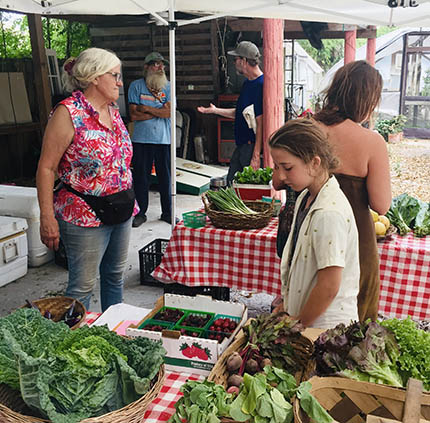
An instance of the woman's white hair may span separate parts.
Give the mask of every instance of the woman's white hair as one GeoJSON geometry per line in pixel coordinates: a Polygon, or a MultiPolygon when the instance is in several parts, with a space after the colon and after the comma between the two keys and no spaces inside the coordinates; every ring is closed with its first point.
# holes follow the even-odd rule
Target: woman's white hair
{"type": "Polygon", "coordinates": [[[88,48],[80,53],[77,58],[70,58],[64,63],[63,68],[64,72],[62,78],[65,90],[68,92],[72,92],[76,90],[85,90],[95,78],[104,74],[121,63],[121,62],[114,52],[99,48],[88,48]]]}

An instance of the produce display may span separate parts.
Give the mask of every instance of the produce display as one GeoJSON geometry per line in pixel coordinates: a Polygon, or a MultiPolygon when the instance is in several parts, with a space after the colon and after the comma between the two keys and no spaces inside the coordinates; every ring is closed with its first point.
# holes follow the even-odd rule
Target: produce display
{"type": "Polygon", "coordinates": [[[270,359],[273,366],[280,368],[292,373],[301,370],[306,367],[311,357],[313,349],[311,341],[304,337],[300,333],[303,328],[296,320],[292,320],[284,311],[276,314],[260,315],[243,328],[247,341],[246,345],[239,353],[243,361],[238,373],[241,375],[246,371],[251,374],[262,370],[261,367],[264,359],[270,359]]]}
{"type": "Polygon", "coordinates": [[[411,377],[421,380],[426,390],[430,390],[430,333],[423,331],[410,319],[403,320],[391,319],[378,322],[361,323],[354,322],[347,326],[341,324],[322,333],[314,343],[315,351],[316,369],[318,376],[340,376],[362,381],[384,384],[399,387],[406,387],[407,381],[411,377]]]}
{"type": "Polygon", "coordinates": [[[389,210],[386,215],[392,224],[398,228],[400,235],[405,235],[409,232],[413,231],[415,236],[422,237],[430,234],[430,208],[429,203],[427,203],[403,193],[393,199],[389,210]]]}
{"type": "Polygon", "coordinates": [[[92,416],[98,416],[121,408],[138,399],[150,389],[151,382],[158,373],[164,360],[165,352],[161,342],[141,337],[130,339],[122,337],[111,331],[105,326],[82,327],[72,331],[66,324],[46,319],[35,309],[24,308],[0,319],[0,382],[20,391],[22,398],[27,405],[55,423],[75,423],[92,416]]]}
{"type": "Polygon", "coordinates": [[[247,166],[243,168],[242,172],[236,172],[234,176],[234,182],[241,184],[248,184],[267,185],[272,180],[273,169],[269,167],[254,170],[251,166],[247,166]]]}
{"type": "Polygon", "coordinates": [[[258,213],[245,205],[241,198],[239,198],[234,189],[229,187],[230,188],[221,189],[217,191],[209,190],[206,193],[206,195],[215,206],[221,211],[227,212],[235,214],[239,214],[250,215],[258,213]]]}
{"type": "Polygon", "coordinates": [[[292,422],[293,418],[292,398],[296,396],[299,400],[301,408],[315,421],[321,423],[331,423],[333,419],[310,393],[311,385],[308,381],[297,385],[294,377],[283,370],[270,366],[265,366],[263,371],[253,376],[247,373],[244,374],[243,382],[238,389],[225,391],[224,387],[209,381],[189,381],[182,386],[180,391],[184,394],[175,405],[176,413],[169,419],[169,423],[181,423],[185,421],[196,423],[219,423],[223,417],[230,418],[238,422],[281,423],[292,422]]]}
{"type": "Polygon", "coordinates": [[[235,330],[238,324],[236,321],[230,318],[216,318],[209,328],[207,339],[214,339],[221,342],[227,337],[228,339],[235,330]]]}
{"type": "Polygon", "coordinates": [[[164,307],[154,316],[154,320],[158,320],[163,321],[172,322],[176,323],[177,322],[181,319],[184,314],[183,310],[176,308],[172,308],[164,307]]]}
{"type": "Polygon", "coordinates": [[[199,328],[204,328],[209,321],[213,316],[213,314],[205,313],[190,313],[182,320],[180,321],[180,325],[183,326],[199,328]]]}
{"type": "Polygon", "coordinates": [[[376,235],[381,236],[385,236],[391,224],[389,219],[384,215],[380,215],[376,212],[370,209],[370,212],[372,216],[374,222],[376,235]]]}

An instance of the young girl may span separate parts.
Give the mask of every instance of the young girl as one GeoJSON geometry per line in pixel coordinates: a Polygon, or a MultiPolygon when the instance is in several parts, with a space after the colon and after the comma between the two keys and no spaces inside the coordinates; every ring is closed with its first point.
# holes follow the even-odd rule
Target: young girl
{"type": "Polygon", "coordinates": [[[283,309],[305,325],[324,329],[333,327],[340,323],[349,324],[351,320],[358,320],[357,299],[360,278],[358,247],[358,234],[352,209],[331,171],[337,168],[338,163],[324,134],[313,120],[306,119],[291,120],[272,135],[269,144],[275,165],[274,169],[275,177],[297,192],[302,191],[297,200],[294,212],[292,228],[283,251],[281,266],[281,276],[283,300],[283,309]]]}

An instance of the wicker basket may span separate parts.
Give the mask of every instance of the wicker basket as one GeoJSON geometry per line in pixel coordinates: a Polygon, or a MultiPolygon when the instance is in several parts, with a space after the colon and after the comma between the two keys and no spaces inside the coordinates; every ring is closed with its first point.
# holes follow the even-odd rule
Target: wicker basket
{"type": "MultiPolygon", "coordinates": [[[[66,311],[71,305],[74,299],[70,297],[60,296],[50,297],[35,300],[31,302],[38,307],[42,315],[48,310],[51,314],[51,319],[56,322],[60,321],[64,315],[66,311]]],[[[71,327],[71,329],[75,329],[79,327],[83,322],[85,318],[86,310],[85,306],[78,300],[76,300],[75,307],[76,312],[82,315],[82,316],[78,323],[71,327]]],[[[25,305],[21,308],[29,307],[29,305],[25,305]]]]}
{"type": "MultiPolygon", "coordinates": [[[[164,365],[162,365],[158,374],[154,380],[151,389],[139,399],[118,410],[96,417],[92,417],[81,421],[81,423],[142,423],[144,412],[150,404],[157,396],[164,383],[165,374],[164,365]]],[[[13,390],[6,385],[0,383],[0,423],[45,423],[51,421],[31,416],[31,412],[23,401],[18,391],[13,390]]]]}
{"type": "MultiPolygon", "coordinates": [[[[397,421],[402,421],[402,417],[405,409],[406,389],[392,387],[365,382],[356,381],[344,378],[332,377],[314,377],[310,379],[312,386],[311,393],[332,416],[336,422],[344,423],[348,422],[361,423],[365,423],[367,415],[372,415],[397,421]]],[[[421,415],[423,419],[430,420],[430,394],[425,392],[422,396],[421,407],[421,415]]],[[[295,423],[309,423],[310,419],[300,408],[298,400],[294,401],[294,411],[295,423]]]]}
{"type": "Polygon", "coordinates": [[[272,203],[257,201],[243,201],[247,206],[258,213],[252,215],[234,214],[217,210],[215,206],[211,203],[206,194],[202,194],[202,198],[204,205],[206,215],[209,217],[213,225],[218,228],[237,230],[250,229],[258,229],[267,226],[272,217],[274,208],[272,203]]]}

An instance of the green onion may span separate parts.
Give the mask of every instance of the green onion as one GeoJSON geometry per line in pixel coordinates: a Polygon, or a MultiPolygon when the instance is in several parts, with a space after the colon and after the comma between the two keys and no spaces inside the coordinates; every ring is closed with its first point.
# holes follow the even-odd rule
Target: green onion
{"type": "Polygon", "coordinates": [[[229,212],[236,214],[244,214],[248,215],[252,214],[256,214],[257,212],[248,208],[245,204],[237,195],[233,188],[229,188],[221,189],[217,191],[210,190],[206,193],[211,202],[221,211],[229,212]]]}

